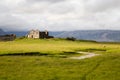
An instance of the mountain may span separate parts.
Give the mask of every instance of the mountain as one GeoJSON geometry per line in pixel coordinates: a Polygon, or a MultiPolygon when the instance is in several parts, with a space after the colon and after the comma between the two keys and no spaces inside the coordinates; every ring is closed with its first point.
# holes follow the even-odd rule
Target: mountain
{"type": "MultiPolygon", "coordinates": [[[[114,30],[80,30],[76,31],[70,31],[58,32],[60,33],[56,35],[55,36],[53,32],[52,34],[54,35],[52,36],[63,38],[69,37],[73,37],[77,39],[90,40],[101,41],[116,42],[120,42],[120,31],[114,30]]],[[[54,33],[56,34],[56,32],[54,33]]]]}
{"type": "Polygon", "coordinates": [[[4,35],[5,33],[1,28],[0,31],[0,35],[4,35]]]}
{"type": "Polygon", "coordinates": [[[26,31],[12,31],[8,32],[5,33],[9,34],[16,34],[17,37],[26,36],[28,32],[26,31]]]}
{"type": "MultiPolygon", "coordinates": [[[[120,30],[78,30],[74,31],[53,31],[49,32],[49,35],[52,36],[59,38],[62,38],[73,37],[77,39],[88,40],[100,41],[109,42],[120,42],[120,30]]],[[[12,32],[13,31],[9,32],[5,32],[8,34],[16,34],[18,37],[27,35],[28,32],[26,31],[18,31],[20,32],[16,31],[12,32]]]]}

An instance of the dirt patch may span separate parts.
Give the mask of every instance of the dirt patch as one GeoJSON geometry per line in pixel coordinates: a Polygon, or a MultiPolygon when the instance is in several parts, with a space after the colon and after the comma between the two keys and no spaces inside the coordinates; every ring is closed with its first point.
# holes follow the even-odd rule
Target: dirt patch
{"type": "Polygon", "coordinates": [[[89,58],[100,55],[101,54],[97,54],[88,52],[77,52],[80,54],[85,54],[82,56],[74,57],[70,57],[70,59],[84,59],[89,58]]]}

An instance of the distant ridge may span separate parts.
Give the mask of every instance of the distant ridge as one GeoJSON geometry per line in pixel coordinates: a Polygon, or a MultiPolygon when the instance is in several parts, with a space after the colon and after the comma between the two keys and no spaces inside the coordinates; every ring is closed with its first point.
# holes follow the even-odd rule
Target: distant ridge
{"type": "Polygon", "coordinates": [[[4,35],[5,33],[1,28],[0,31],[0,35],[4,35]]]}
{"type": "MultiPolygon", "coordinates": [[[[51,31],[50,34],[51,35],[55,37],[60,38],[73,37],[77,39],[87,40],[91,40],[103,42],[120,42],[120,30],[77,30],[75,31],[51,31]]],[[[20,36],[24,36],[29,32],[25,31],[18,31],[20,32],[16,31],[12,32],[13,31],[9,32],[5,32],[9,34],[10,33],[15,34],[19,37],[20,36]]]]}
{"type": "Polygon", "coordinates": [[[5,33],[9,34],[16,34],[17,37],[26,36],[28,32],[26,31],[12,31],[8,32],[5,33]]]}
{"type": "MultiPolygon", "coordinates": [[[[55,35],[53,36],[63,38],[69,37],[73,37],[78,39],[89,40],[101,41],[108,42],[120,42],[120,30],[79,30],[75,31],[65,31],[60,33],[59,31],[59,34],[55,35]]],[[[56,32],[54,33],[56,34],[56,32]]],[[[52,34],[54,34],[53,32],[52,34]]]]}

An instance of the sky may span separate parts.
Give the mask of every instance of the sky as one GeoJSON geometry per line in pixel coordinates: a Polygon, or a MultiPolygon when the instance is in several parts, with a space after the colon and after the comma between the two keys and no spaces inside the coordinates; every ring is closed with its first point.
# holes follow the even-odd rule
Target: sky
{"type": "Polygon", "coordinates": [[[120,30],[120,0],[0,0],[0,28],[1,28],[7,31],[24,31],[34,29],[44,30],[55,31],[62,31],[81,30],[120,30]]]}

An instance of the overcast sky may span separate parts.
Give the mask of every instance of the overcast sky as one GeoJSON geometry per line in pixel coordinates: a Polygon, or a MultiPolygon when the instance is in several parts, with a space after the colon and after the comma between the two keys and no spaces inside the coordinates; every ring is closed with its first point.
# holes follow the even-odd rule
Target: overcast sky
{"type": "Polygon", "coordinates": [[[0,28],[4,29],[5,30],[28,30],[32,29],[47,30],[53,31],[72,30],[93,30],[97,29],[112,30],[120,30],[120,0],[0,0],[0,28]]]}

